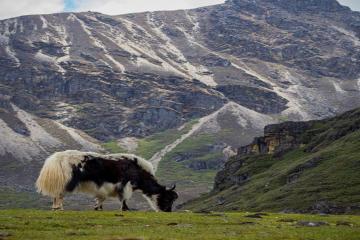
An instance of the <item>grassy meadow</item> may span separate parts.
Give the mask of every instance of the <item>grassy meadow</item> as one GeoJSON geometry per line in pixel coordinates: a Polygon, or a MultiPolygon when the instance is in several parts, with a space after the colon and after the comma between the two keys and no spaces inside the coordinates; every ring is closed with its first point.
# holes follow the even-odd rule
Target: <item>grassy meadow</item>
{"type": "Polygon", "coordinates": [[[217,213],[213,212],[201,213],[180,212],[170,213],[106,211],[102,212],[88,211],[59,211],[55,212],[39,210],[0,210],[0,239],[4,240],[19,239],[53,239],[84,239],[88,240],[95,239],[109,240],[166,239],[233,239],[252,240],[259,239],[314,240],[333,240],[337,239],[350,240],[358,240],[360,236],[360,216],[352,216],[281,214],[270,213],[266,214],[242,213],[217,213]]]}

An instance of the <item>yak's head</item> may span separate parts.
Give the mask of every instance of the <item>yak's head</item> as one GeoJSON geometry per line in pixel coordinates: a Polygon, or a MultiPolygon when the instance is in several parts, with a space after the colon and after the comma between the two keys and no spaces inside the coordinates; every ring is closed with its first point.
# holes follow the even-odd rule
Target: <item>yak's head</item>
{"type": "Polygon", "coordinates": [[[158,195],[157,199],[157,203],[159,210],[166,212],[171,212],[173,204],[178,197],[178,195],[176,191],[175,192],[176,185],[174,185],[170,188],[164,188],[164,190],[158,195]]]}

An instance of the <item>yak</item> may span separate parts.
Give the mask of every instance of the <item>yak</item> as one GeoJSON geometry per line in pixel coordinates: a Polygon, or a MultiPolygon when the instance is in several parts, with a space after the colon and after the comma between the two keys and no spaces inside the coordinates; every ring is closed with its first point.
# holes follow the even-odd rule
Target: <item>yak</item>
{"type": "Polygon", "coordinates": [[[120,210],[129,210],[126,202],[130,199],[134,191],[141,191],[144,197],[155,211],[160,211],[171,212],[173,204],[178,197],[178,195],[175,190],[175,185],[169,188],[159,184],[155,177],[152,164],[148,161],[142,158],[132,154],[109,154],[105,155],[91,152],[84,152],[73,150],[69,150],[61,152],[56,152],[46,159],[36,182],[37,191],[42,194],[53,198],[52,210],[63,210],[63,199],[66,193],[81,192],[93,195],[96,199],[95,210],[102,210],[102,204],[106,198],[111,197],[119,198],[120,204],[120,210]]]}

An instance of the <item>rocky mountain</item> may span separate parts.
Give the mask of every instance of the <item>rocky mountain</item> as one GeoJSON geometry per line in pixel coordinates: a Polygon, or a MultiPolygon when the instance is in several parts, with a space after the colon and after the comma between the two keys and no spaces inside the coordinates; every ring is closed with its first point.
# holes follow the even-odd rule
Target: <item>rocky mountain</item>
{"type": "Polygon", "coordinates": [[[191,10],[132,14],[119,16],[109,16],[98,13],[66,13],[49,15],[27,16],[0,21],[1,45],[1,92],[21,107],[46,117],[61,120],[66,124],[83,130],[100,139],[128,136],[144,136],[170,128],[179,126],[189,119],[204,116],[218,109],[227,101],[226,97],[248,108],[267,114],[280,114],[299,119],[323,117],[347,109],[355,103],[359,104],[359,51],[360,14],[338,4],[335,0],[308,1],[264,1],[236,0],[220,5],[191,10]]]}
{"type": "MultiPolygon", "coordinates": [[[[340,5],[336,0],[256,0],[228,0],[224,4],[188,10],[151,12],[113,16],[93,12],[24,16],[0,21],[0,99],[7,99],[0,106],[2,127],[32,146],[28,148],[10,147],[0,153],[1,163],[15,158],[19,164],[24,155],[39,154],[32,159],[42,162],[46,153],[65,148],[82,148],[82,145],[64,145],[35,140],[31,136],[37,131],[26,126],[26,121],[19,115],[22,111],[38,121],[85,133],[102,142],[116,143],[115,150],[119,150],[118,142],[127,147],[129,139],[140,147],[132,151],[160,161],[159,174],[165,177],[175,165],[180,177],[182,171],[189,175],[188,180],[195,184],[201,179],[208,188],[214,175],[227,158],[221,152],[228,146],[236,147],[249,143],[254,136],[260,136],[264,125],[286,120],[307,120],[327,117],[360,105],[360,14],[340,5]]],[[[2,146],[12,146],[12,138],[1,138],[2,146]]],[[[45,130],[52,136],[53,126],[45,130]]]]}
{"type": "Polygon", "coordinates": [[[216,174],[214,189],[211,193],[189,203],[184,206],[200,210],[242,210],[337,213],[360,213],[359,196],[360,180],[358,176],[360,157],[360,108],[345,113],[337,117],[325,120],[304,122],[287,122],[279,124],[266,126],[264,130],[264,136],[256,138],[251,144],[238,148],[238,154],[227,162],[224,169],[216,174]]]}

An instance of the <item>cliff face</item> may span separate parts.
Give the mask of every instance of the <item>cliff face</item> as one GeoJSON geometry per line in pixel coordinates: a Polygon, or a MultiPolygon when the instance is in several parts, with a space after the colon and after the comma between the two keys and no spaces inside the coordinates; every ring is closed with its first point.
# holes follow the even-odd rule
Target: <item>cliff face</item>
{"type": "Polygon", "coordinates": [[[239,210],[309,212],[341,213],[348,212],[359,212],[360,208],[358,202],[359,180],[358,176],[360,153],[360,108],[334,118],[319,121],[301,122],[290,122],[266,126],[263,137],[256,138],[250,145],[239,148],[237,156],[229,159],[223,170],[219,171],[215,179],[214,190],[209,194],[197,200],[188,203],[185,208],[220,210],[239,210]]]}
{"type": "Polygon", "coordinates": [[[253,154],[279,154],[292,149],[299,147],[303,143],[302,134],[313,126],[314,122],[284,122],[286,123],[279,124],[269,125],[265,127],[264,132],[264,136],[255,138],[253,142],[246,146],[240,147],[238,150],[238,157],[242,158],[241,157],[253,154]]]}

